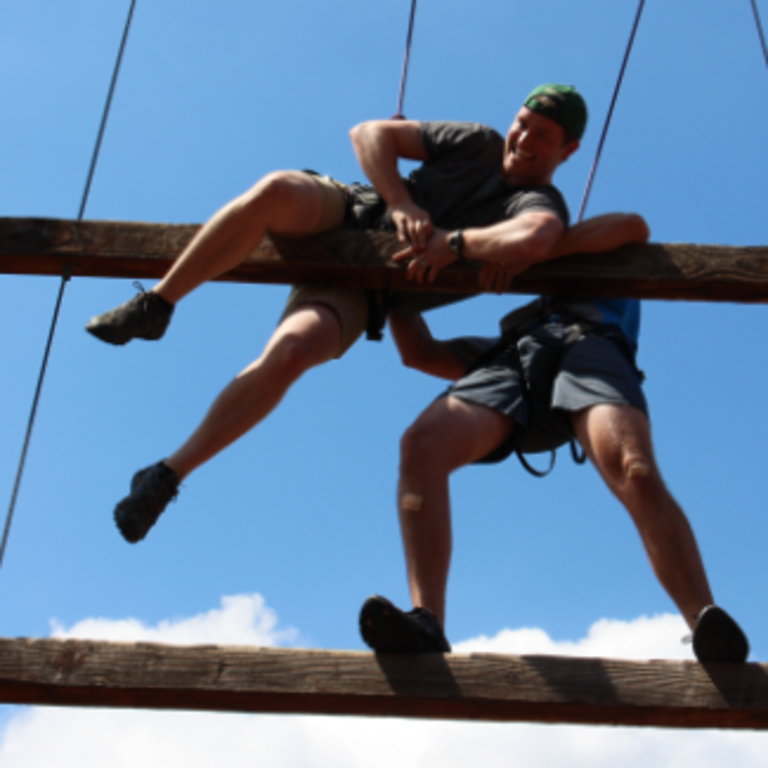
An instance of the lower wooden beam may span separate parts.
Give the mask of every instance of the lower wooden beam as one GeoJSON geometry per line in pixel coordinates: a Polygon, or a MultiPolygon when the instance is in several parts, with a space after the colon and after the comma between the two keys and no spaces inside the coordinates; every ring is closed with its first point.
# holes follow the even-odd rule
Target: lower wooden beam
{"type": "Polygon", "coordinates": [[[640,662],[590,658],[539,656],[464,655],[378,656],[370,653],[242,647],[192,646],[44,639],[0,639],[0,702],[11,704],[313,714],[699,728],[768,729],[768,665],[700,665],[694,662],[660,661],[640,662]]]}
{"type": "MultiPolygon", "coordinates": [[[[509,292],[516,293],[748,302],[768,302],[768,248],[677,244],[651,244],[626,247],[609,254],[570,256],[533,267],[516,278],[509,292]]],[[[0,218],[0,273],[60,275],[66,266],[76,276],[147,278],[161,277],[200,226],[29,218],[0,218]]],[[[389,260],[401,247],[392,233],[336,231],[303,239],[267,238],[242,265],[220,278],[229,281],[265,283],[332,283],[369,289],[426,290],[407,281],[404,268],[389,260]]],[[[450,265],[427,291],[477,293],[477,265],[465,263],[450,265]]]]}

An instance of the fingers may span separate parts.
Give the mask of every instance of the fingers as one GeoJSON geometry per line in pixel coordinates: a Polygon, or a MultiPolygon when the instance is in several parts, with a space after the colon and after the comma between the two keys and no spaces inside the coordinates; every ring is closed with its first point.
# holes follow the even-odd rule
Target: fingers
{"type": "MultiPolygon", "coordinates": [[[[396,253],[392,258],[396,263],[409,260],[406,277],[410,281],[414,281],[420,284],[426,280],[431,283],[435,281],[441,269],[456,260],[456,256],[450,249],[447,244],[448,233],[442,230],[435,230],[433,235],[425,242],[423,248],[420,249],[416,242],[412,241],[409,246],[396,253]]],[[[423,228],[420,234],[424,234],[423,228]]]]}
{"type": "Polygon", "coordinates": [[[426,247],[427,243],[433,232],[432,222],[428,219],[418,218],[414,219],[408,218],[403,221],[403,230],[400,234],[401,242],[409,242],[417,252],[423,251],[426,247]]]}
{"type": "Polygon", "coordinates": [[[399,217],[395,218],[393,215],[393,220],[396,226],[398,239],[401,243],[409,243],[409,236],[407,230],[407,221],[404,217],[399,217]]]}
{"type": "Polygon", "coordinates": [[[415,249],[411,245],[398,252],[394,254],[391,258],[394,261],[399,262],[404,261],[413,257],[416,255],[415,249]]]}
{"type": "Polygon", "coordinates": [[[414,281],[420,284],[424,282],[424,276],[429,267],[425,260],[417,255],[411,260],[408,266],[407,273],[407,279],[410,281],[414,281]]]}
{"type": "Polygon", "coordinates": [[[407,279],[416,282],[420,284],[426,281],[430,283],[434,282],[442,269],[446,264],[424,255],[415,255],[408,266],[407,275],[407,279]]]}
{"type": "Polygon", "coordinates": [[[404,243],[410,243],[416,251],[423,251],[434,231],[433,225],[428,213],[417,206],[413,206],[407,209],[403,208],[393,212],[392,217],[396,227],[399,240],[404,243]]]}

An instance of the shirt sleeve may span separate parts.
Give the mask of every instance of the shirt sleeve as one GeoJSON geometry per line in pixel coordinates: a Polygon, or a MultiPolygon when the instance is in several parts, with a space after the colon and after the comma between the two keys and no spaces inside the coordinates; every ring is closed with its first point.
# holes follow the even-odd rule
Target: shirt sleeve
{"type": "Polygon", "coordinates": [[[435,161],[449,153],[466,155],[468,161],[476,155],[485,151],[489,143],[504,142],[497,132],[487,126],[477,123],[442,121],[426,121],[421,123],[421,129],[423,145],[430,161],[435,161]]]}
{"type": "Polygon", "coordinates": [[[550,186],[528,190],[516,196],[512,208],[509,212],[510,217],[516,217],[531,211],[545,211],[556,215],[567,228],[570,222],[570,217],[568,209],[560,193],[556,188],[550,186]]]}

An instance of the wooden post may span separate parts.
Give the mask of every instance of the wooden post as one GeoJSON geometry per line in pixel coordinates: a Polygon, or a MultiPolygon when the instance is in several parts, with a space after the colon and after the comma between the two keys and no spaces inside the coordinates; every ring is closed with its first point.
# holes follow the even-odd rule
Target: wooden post
{"type": "Polygon", "coordinates": [[[0,702],[14,704],[403,717],[418,718],[704,728],[768,729],[768,664],[699,664],[695,662],[661,661],[626,661],[592,658],[479,654],[375,655],[371,653],[243,647],[191,646],[46,639],[0,639],[0,702]]]}
{"type": "MultiPolygon", "coordinates": [[[[515,279],[511,293],[749,302],[768,302],[768,247],[736,247],[676,244],[651,244],[626,247],[608,254],[570,256],[532,267],[515,279]]],[[[65,264],[70,265],[74,276],[147,278],[161,277],[197,230],[199,225],[178,225],[38,219],[0,218],[0,273],[60,275],[65,264]]],[[[420,287],[407,281],[404,268],[389,259],[400,247],[394,235],[386,233],[336,231],[308,238],[265,240],[245,262],[219,279],[230,281],[264,283],[331,283],[364,288],[477,294],[477,265],[456,263],[443,271],[435,283],[420,287]]]]}

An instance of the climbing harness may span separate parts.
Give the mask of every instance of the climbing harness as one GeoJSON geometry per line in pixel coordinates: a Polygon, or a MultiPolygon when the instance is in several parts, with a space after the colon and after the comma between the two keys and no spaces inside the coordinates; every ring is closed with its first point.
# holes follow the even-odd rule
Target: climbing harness
{"type": "MultiPolygon", "coordinates": [[[[0,545],[0,569],[2,566],[18,495],[25,466],[28,449],[35,420],[52,344],[56,329],[65,287],[71,277],[71,267],[65,266],[62,276],[51,324],[31,408],[16,475],[0,545]]],[[[133,16],[136,0],[132,0],[125,25],[122,38],[98,132],[76,221],[82,221],[86,208],[91,186],[112,101],[133,16]]]]}
{"type": "MultiPolygon", "coordinates": [[[[587,319],[567,306],[560,306],[546,297],[542,297],[515,310],[504,317],[501,322],[501,337],[474,360],[465,372],[465,376],[495,361],[504,361],[515,374],[521,386],[523,396],[530,410],[535,399],[529,368],[524,367],[520,354],[520,342],[548,324],[555,323],[559,328],[554,330],[546,345],[549,349],[548,360],[545,365],[555,373],[548,385],[553,385],[562,360],[571,345],[589,336],[602,338],[613,343],[632,367],[640,382],[646,377],[636,366],[634,346],[617,326],[587,319]]],[[[538,470],[531,466],[525,457],[525,439],[526,427],[519,426],[511,443],[516,446],[513,451],[526,471],[537,477],[546,477],[553,469],[556,462],[556,449],[533,449],[534,453],[550,451],[549,467],[545,470],[538,470]]],[[[569,443],[572,458],[576,464],[583,464],[586,460],[585,452],[579,452],[574,438],[563,436],[560,444],[569,443]]]]}

